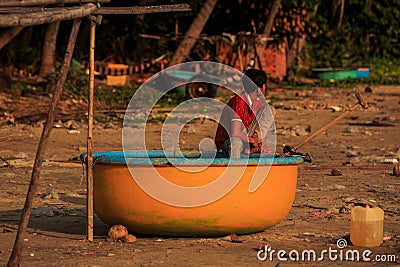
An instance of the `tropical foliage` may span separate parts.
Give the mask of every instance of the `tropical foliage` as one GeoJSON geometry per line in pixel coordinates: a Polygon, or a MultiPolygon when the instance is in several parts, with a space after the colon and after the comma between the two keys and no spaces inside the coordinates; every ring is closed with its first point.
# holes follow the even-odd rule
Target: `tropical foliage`
{"type": "MultiPolygon", "coordinates": [[[[379,67],[379,72],[391,75],[398,75],[400,53],[399,34],[400,0],[373,1],[369,0],[335,0],[331,1],[313,0],[282,0],[280,9],[274,21],[271,36],[286,40],[289,45],[297,42],[302,39],[305,41],[302,53],[298,54],[295,62],[297,69],[318,67],[357,66],[379,67]]],[[[189,1],[193,12],[180,12],[138,15],[105,15],[97,31],[96,60],[105,61],[114,61],[119,63],[134,64],[156,58],[163,54],[172,54],[206,0],[189,1]]],[[[203,34],[210,36],[241,32],[262,33],[273,0],[256,0],[252,1],[234,0],[219,0],[216,5],[203,30],[203,34]]],[[[14,65],[20,68],[33,68],[35,72],[39,71],[45,29],[44,25],[26,28],[0,51],[0,59],[2,66],[14,65]]],[[[85,20],[78,39],[74,57],[80,60],[88,60],[88,33],[89,21],[85,20]]],[[[57,58],[61,59],[65,50],[71,24],[69,21],[61,23],[57,41],[57,58]]],[[[149,0],[133,1],[112,0],[109,6],[158,5],[161,1],[149,0]]],[[[172,0],[161,3],[165,4],[188,3],[183,0],[172,0]]]]}

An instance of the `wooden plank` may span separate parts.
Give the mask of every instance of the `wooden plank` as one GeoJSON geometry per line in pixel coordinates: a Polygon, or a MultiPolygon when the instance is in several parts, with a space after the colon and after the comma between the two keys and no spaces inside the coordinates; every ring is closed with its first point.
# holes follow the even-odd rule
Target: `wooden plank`
{"type": "Polygon", "coordinates": [[[43,11],[33,12],[29,14],[25,13],[13,14],[4,14],[0,15],[0,27],[7,27],[28,26],[45,24],[57,21],[68,20],[85,17],[91,14],[98,9],[97,5],[89,3],[82,6],[72,7],[58,8],[54,10],[48,9],[50,10],[43,11]]]}

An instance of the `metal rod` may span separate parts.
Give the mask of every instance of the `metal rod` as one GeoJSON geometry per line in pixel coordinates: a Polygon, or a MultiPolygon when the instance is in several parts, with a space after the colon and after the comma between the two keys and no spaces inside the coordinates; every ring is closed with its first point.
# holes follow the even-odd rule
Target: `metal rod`
{"type": "Polygon", "coordinates": [[[36,192],[45,151],[56,114],[56,108],[62,94],[63,88],[68,72],[81,22],[80,18],[74,20],[67,47],[60,75],[50,106],[48,114],[42,133],[37,151],[29,187],[26,198],[24,207],[22,211],[19,227],[12,252],[7,266],[10,267],[19,266],[23,242],[25,233],[31,213],[33,201],[36,192]]]}

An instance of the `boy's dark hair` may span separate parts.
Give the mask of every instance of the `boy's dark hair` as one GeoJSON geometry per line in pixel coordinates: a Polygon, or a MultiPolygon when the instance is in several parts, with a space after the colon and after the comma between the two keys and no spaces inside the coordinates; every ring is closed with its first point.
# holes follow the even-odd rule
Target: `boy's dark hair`
{"type": "Polygon", "coordinates": [[[250,93],[255,91],[262,86],[267,83],[268,77],[267,79],[267,75],[263,70],[255,69],[249,69],[245,71],[243,76],[242,77],[242,81],[244,88],[247,93],[250,93]],[[253,85],[255,84],[256,86],[253,85]]]}

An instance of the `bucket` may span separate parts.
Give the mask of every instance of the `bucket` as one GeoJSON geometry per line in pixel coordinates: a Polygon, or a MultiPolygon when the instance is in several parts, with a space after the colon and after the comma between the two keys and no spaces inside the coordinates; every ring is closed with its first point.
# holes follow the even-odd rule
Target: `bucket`
{"type": "Polygon", "coordinates": [[[351,214],[350,239],[353,245],[363,247],[376,247],[381,245],[383,240],[383,231],[384,211],[377,207],[371,208],[367,205],[366,207],[357,206],[352,209],[351,214]]]}

